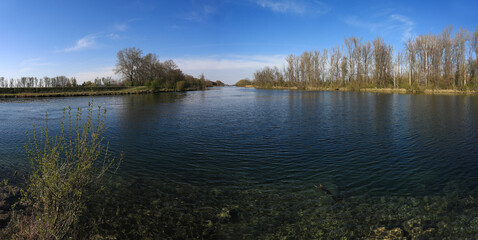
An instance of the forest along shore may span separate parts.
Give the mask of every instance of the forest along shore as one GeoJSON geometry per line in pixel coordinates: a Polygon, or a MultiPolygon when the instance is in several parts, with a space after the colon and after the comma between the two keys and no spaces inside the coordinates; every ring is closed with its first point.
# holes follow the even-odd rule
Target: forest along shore
{"type": "Polygon", "coordinates": [[[437,94],[474,94],[478,89],[478,27],[473,33],[463,28],[453,31],[453,26],[448,26],[439,34],[421,34],[417,36],[410,36],[401,47],[395,47],[388,43],[380,36],[371,41],[367,41],[362,38],[353,37],[345,38],[343,44],[328,49],[306,51],[299,55],[290,54],[285,59],[285,65],[281,68],[274,66],[267,66],[255,72],[252,80],[244,79],[235,84],[239,86],[252,85],[257,88],[296,87],[303,90],[318,88],[344,89],[355,91],[401,92],[403,88],[410,92],[437,94]]]}

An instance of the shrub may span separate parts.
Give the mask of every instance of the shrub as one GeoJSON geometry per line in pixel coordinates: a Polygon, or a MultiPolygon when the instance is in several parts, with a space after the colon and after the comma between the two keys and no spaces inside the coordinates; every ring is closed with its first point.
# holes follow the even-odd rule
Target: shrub
{"type": "Polygon", "coordinates": [[[60,239],[71,238],[78,234],[78,221],[86,209],[86,205],[91,196],[99,191],[102,184],[101,180],[108,171],[117,169],[123,157],[118,159],[112,158],[108,152],[108,146],[103,144],[104,139],[103,134],[106,129],[104,125],[106,110],[98,107],[97,111],[93,111],[93,105],[90,101],[87,110],[87,120],[82,123],[82,110],[78,108],[75,119],[72,119],[71,107],[64,109],[60,133],[54,137],[50,136],[47,115],[45,119],[45,125],[38,134],[34,124],[32,136],[27,132],[28,142],[25,146],[28,158],[31,162],[32,172],[27,181],[26,187],[22,192],[24,202],[32,208],[31,216],[18,217],[17,230],[13,237],[15,239],[60,239]]]}
{"type": "Polygon", "coordinates": [[[185,81],[178,81],[176,84],[176,91],[183,91],[185,89],[186,83],[185,81]]]}
{"type": "Polygon", "coordinates": [[[252,81],[251,81],[248,79],[243,79],[239,81],[235,84],[235,86],[240,87],[244,87],[248,85],[252,85],[252,81]]]}
{"type": "Polygon", "coordinates": [[[361,87],[359,83],[356,81],[353,82],[348,84],[347,86],[347,90],[352,91],[360,91],[361,87]]]}
{"type": "Polygon", "coordinates": [[[149,87],[154,91],[152,92],[157,92],[161,90],[161,84],[159,80],[154,80],[153,82],[152,80],[149,87]]]}

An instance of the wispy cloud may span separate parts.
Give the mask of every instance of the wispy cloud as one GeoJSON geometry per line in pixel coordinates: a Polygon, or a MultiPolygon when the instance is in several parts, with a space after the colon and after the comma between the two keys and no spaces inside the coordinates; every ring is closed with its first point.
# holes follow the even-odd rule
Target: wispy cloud
{"type": "Polygon", "coordinates": [[[122,31],[120,32],[126,31],[129,27],[130,26],[126,23],[119,23],[121,24],[116,24],[114,27],[115,30],[118,31],[122,31]]]}
{"type": "Polygon", "coordinates": [[[180,17],[183,19],[191,21],[199,22],[204,20],[214,14],[217,10],[218,9],[210,5],[205,5],[198,8],[198,9],[185,14],[182,14],[180,17]]]}
{"type": "Polygon", "coordinates": [[[28,59],[21,62],[21,65],[34,66],[49,66],[54,64],[52,63],[47,61],[46,58],[30,58],[32,59],[28,59]]]}
{"type": "Polygon", "coordinates": [[[109,38],[115,40],[120,39],[120,35],[115,33],[110,33],[108,36],[109,38]]]}
{"type": "Polygon", "coordinates": [[[290,13],[300,15],[322,15],[327,13],[332,9],[323,2],[314,0],[309,1],[305,0],[295,0],[297,1],[289,0],[256,0],[255,2],[260,6],[267,9],[271,10],[275,12],[284,13],[290,13]]]}
{"type": "Polygon", "coordinates": [[[47,59],[43,58],[31,58],[23,61],[22,61],[20,65],[21,67],[19,71],[20,72],[25,73],[37,70],[42,67],[52,66],[55,65],[51,62],[47,61],[47,59]]]}
{"type": "Polygon", "coordinates": [[[93,34],[95,35],[89,35],[77,40],[76,44],[72,47],[67,48],[59,51],[60,52],[72,52],[81,50],[93,47],[94,44],[99,35],[97,34],[93,34]]]}
{"type": "Polygon", "coordinates": [[[117,23],[111,26],[107,30],[91,34],[85,36],[76,41],[74,46],[68,47],[55,52],[74,52],[95,47],[97,47],[97,42],[101,42],[101,40],[117,40],[121,38],[120,33],[126,32],[130,27],[130,23],[138,19],[132,19],[121,23],[117,23]]]}
{"type": "Polygon", "coordinates": [[[380,18],[369,19],[365,20],[356,16],[350,16],[344,19],[345,23],[351,26],[363,28],[367,29],[371,32],[378,33],[386,35],[396,32],[400,32],[402,36],[402,41],[407,39],[413,35],[413,31],[416,24],[409,18],[405,16],[396,14],[389,14],[389,15],[378,17],[380,18]]]}
{"type": "Polygon", "coordinates": [[[398,15],[391,15],[390,18],[395,21],[402,23],[399,27],[402,31],[402,40],[404,41],[413,35],[413,33],[412,32],[415,27],[415,23],[407,17],[406,16],[398,15]]]}

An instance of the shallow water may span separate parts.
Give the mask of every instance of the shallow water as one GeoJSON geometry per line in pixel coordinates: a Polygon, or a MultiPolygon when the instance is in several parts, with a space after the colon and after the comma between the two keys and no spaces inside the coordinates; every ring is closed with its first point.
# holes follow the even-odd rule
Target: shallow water
{"type": "MultiPolygon", "coordinates": [[[[108,109],[106,124],[109,128],[106,134],[113,156],[124,152],[124,161],[106,196],[105,215],[116,216],[99,227],[98,232],[129,238],[140,236],[182,238],[281,238],[285,236],[300,238],[373,237],[381,227],[402,229],[408,237],[478,237],[478,157],[478,97],[386,94],[375,93],[278,91],[225,87],[204,91],[150,95],[108,96],[94,98],[94,103],[108,109]],[[335,196],[327,195],[314,186],[322,184],[335,196]]],[[[16,169],[25,170],[28,166],[24,153],[25,131],[31,131],[33,122],[40,126],[47,111],[51,129],[61,118],[63,108],[68,106],[86,108],[89,97],[14,99],[0,100],[0,173],[8,178],[16,169]]]]}

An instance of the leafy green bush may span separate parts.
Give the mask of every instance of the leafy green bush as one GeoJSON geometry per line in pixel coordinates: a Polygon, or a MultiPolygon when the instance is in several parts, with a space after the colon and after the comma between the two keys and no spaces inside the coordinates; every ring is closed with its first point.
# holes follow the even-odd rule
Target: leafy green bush
{"type": "Polygon", "coordinates": [[[112,158],[108,151],[108,146],[103,143],[104,139],[103,134],[106,129],[104,125],[106,110],[99,107],[95,111],[92,102],[88,104],[86,121],[82,121],[82,111],[79,107],[73,120],[71,107],[64,109],[60,133],[54,137],[50,136],[47,115],[45,119],[45,126],[41,128],[39,134],[34,124],[32,136],[27,132],[28,142],[25,146],[27,154],[32,166],[32,172],[27,181],[26,187],[22,192],[24,202],[32,208],[31,216],[18,217],[16,224],[17,230],[13,237],[15,239],[59,239],[74,238],[79,231],[78,222],[86,210],[86,205],[89,199],[101,189],[103,176],[110,170],[116,171],[123,157],[118,159],[112,158]]]}
{"type": "Polygon", "coordinates": [[[176,91],[183,91],[185,89],[186,83],[185,81],[178,81],[176,84],[176,91]]]}
{"type": "Polygon", "coordinates": [[[251,81],[248,79],[241,79],[243,80],[239,80],[235,85],[235,86],[240,87],[244,87],[248,85],[252,85],[252,81],[251,81]]]}
{"type": "Polygon", "coordinates": [[[154,91],[152,92],[157,92],[161,90],[161,84],[159,80],[153,80],[155,81],[151,81],[149,87],[154,91]]]}
{"type": "Polygon", "coordinates": [[[355,81],[353,82],[348,84],[347,86],[347,90],[352,91],[360,91],[361,87],[359,83],[360,82],[355,81]]]}

